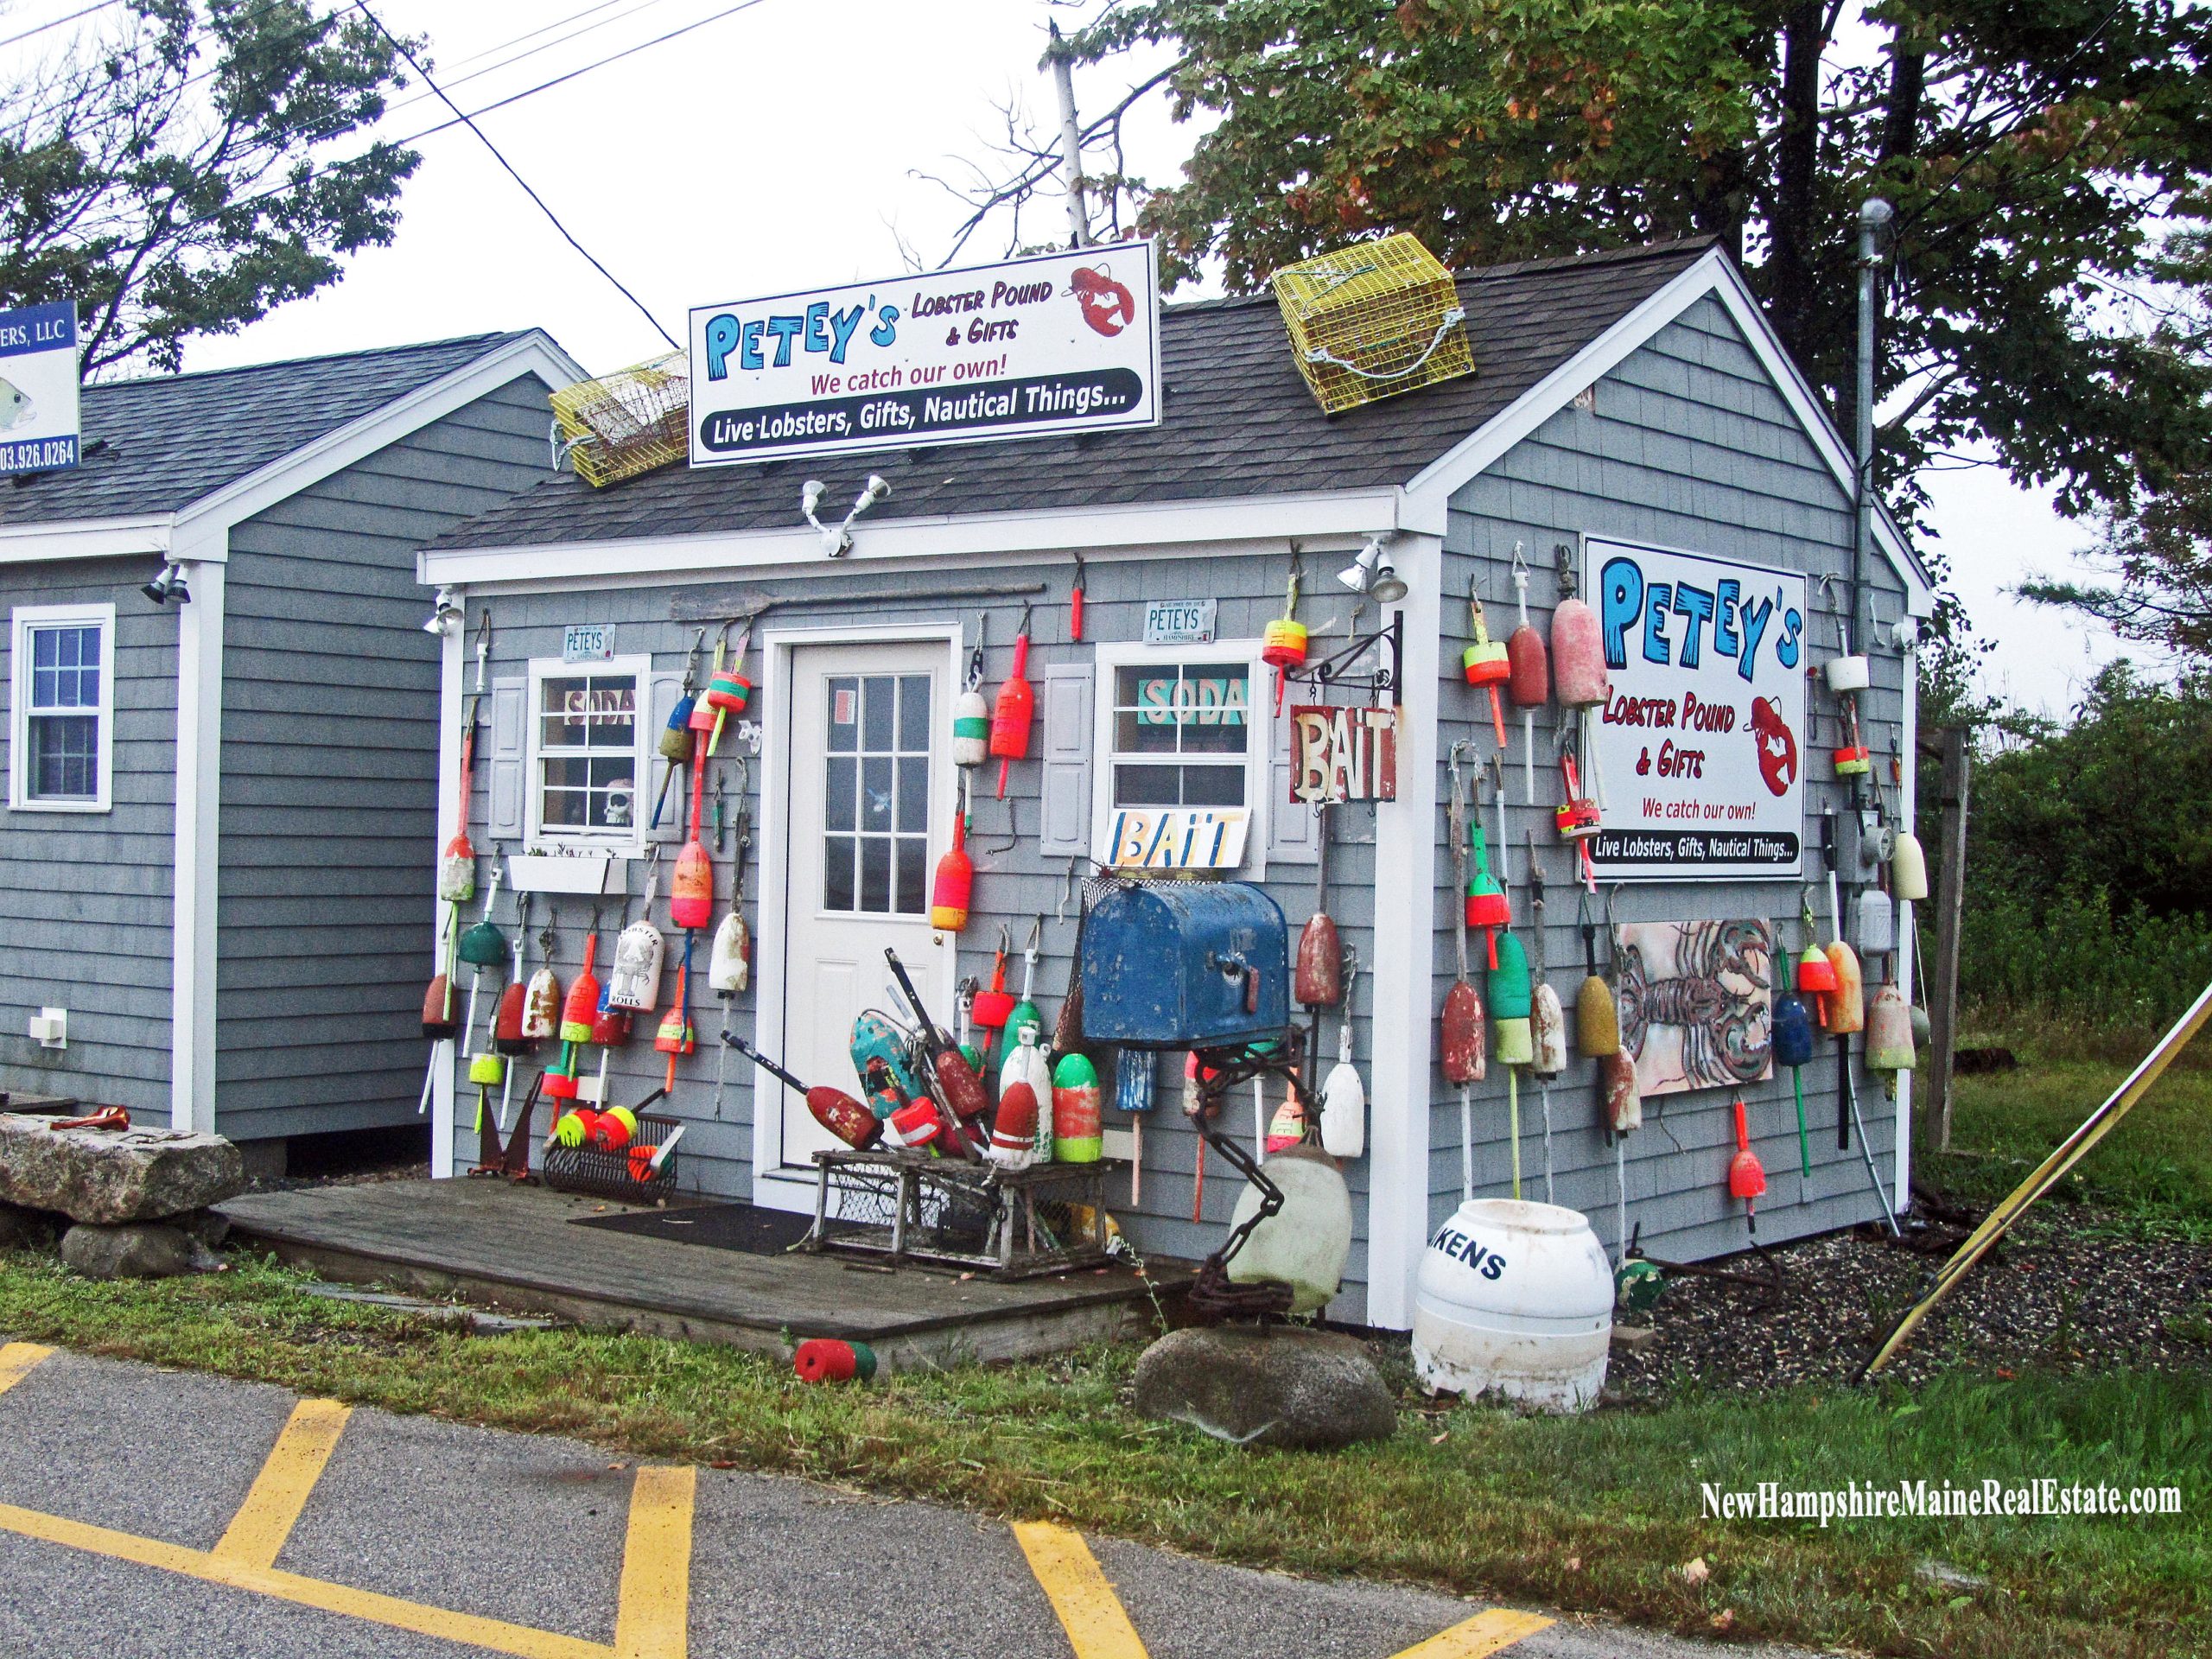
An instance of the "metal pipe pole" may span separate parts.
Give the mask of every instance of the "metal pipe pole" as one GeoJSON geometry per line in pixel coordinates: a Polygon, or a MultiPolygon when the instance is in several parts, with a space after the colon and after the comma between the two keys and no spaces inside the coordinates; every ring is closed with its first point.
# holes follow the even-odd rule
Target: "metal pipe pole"
{"type": "Polygon", "coordinates": [[[1063,165],[1065,172],[1071,248],[1079,249],[1090,245],[1085,182],[1083,174],[1080,133],[1073,92],[1071,65],[1065,42],[1055,20],[1050,26],[1052,41],[1046,56],[1052,73],[1058,99],[1063,165]]]}
{"type": "Polygon", "coordinates": [[[1872,635],[1871,610],[1862,624],[1866,563],[1871,549],[1874,505],[1874,360],[1877,320],[1876,272],[1882,261],[1878,238],[1894,215],[1889,202],[1878,197],[1867,200],[1860,208],[1858,269],[1858,326],[1855,402],[1855,531],[1853,563],[1850,628],[1853,649],[1866,652],[1872,635]]]}

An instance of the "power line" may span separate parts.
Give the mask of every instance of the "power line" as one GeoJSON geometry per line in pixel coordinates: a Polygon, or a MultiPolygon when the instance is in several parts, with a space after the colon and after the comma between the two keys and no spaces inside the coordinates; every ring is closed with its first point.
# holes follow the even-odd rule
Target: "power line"
{"type": "Polygon", "coordinates": [[[0,48],[7,47],[34,37],[66,24],[108,9],[119,0],[97,0],[97,3],[86,6],[78,10],[48,21],[15,35],[0,39],[0,48]]]}
{"type": "Polygon", "coordinates": [[[519,102],[572,80],[591,72],[758,5],[763,0],[741,0],[737,3],[654,38],[588,63],[551,79],[426,128],[397,141],[378,141],[372,149],[319,168],[311,168],[283,184],[226,202],[214,211],[189,221],[185,228],[206,223],[237,209],[296,192],[320,179],[362,163],[378,148],[404,149],[423,139],[474,122],[475,118],[519,102]]]}
{"type": "Polygon", "coordinates": [[[407,144],[496,111],[670,41],[762,3],[762,0],[741,0],[741,3],[588,63],[472,111],[453,121],[445,122],[399,142],[407,144]]]}
{"type": "Polygon", "coordinates": [[[642,302],[572,234],[543,198],[535,191],[470,116],[463,111],[436,83],[411,51],[387,28],[365,2],[360,0],[359,10],[423,78],[424,82],[469,130],[481,141],[497,162],[544,214],[562,237],[619,292],[632,303],[674,351],[684,349],[642,302]]]}
{"type": "MultiPolygon", "coordinates": [[[[446,92],[508,67],[588,34],[632,17],[656,5],[665,3],[665,0],[638,0],[626,10],[588,24],[465,74],[449,79],[442,84],[446,92]]],[[[458,67],[548,32],[543,28],[480,53],[454,67],[458,67]]],[[[429,91],[403,100],[386,110],[387,116],[442,94],[436,86],[429,91]]],[[[590,10],[605,10],[603,4],[590,10]]]]}
{"type": "Polygon", "coordinates": [[[596,0],[596,3],[555,21],[485,48],[447,66],[448,69],[461,68],[506,48],[564,26],[582,17],[607,10],[611,6],[620,3],[622,0],[596,0]]]}

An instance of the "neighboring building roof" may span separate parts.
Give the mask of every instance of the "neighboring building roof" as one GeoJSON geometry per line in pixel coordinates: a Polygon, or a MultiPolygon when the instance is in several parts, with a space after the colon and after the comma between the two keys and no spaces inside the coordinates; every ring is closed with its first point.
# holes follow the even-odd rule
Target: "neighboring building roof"
{"type": "MultiPolygon", "coordinates": [[[[1324,416],[1299,374],[1272,296],[1167,306],[1160,315],[1164,423],[1157,428],[985,444],[945,444],[806,463],[881,474],[893,489],[870,521],[1371,488],[1405,484],[1697,261],[1713,244],[1696,238],[1648,248],[1489,268],[1459,280],[1477,372],[1331,417],[1324,416]]],[[[565,472],[510,502],[444,532],[435,549],[543,545],[791,526],[800,472],[792,462],[697,468],[676,466],[600,491],[565,472]]]]}
{"type": "Polygon", "coordinates": [[[177,512],[410,392],[443,378],[524,334],[499,332],[426,343],[201,372],[86,385],[81,391],[81,448],[89,452],[79,467],[0,484],[0,525],[108,519],[177,512]]]}

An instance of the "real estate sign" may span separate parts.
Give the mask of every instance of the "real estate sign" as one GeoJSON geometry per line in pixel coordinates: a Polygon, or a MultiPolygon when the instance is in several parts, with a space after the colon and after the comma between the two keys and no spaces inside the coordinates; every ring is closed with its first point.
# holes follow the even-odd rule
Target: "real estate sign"
{"type": "Polygon", "coordinates": [[[690,461],[703,466],[1158,424],[1160,415],[1156,255],[1151,242],[1129,242],[960,270],[906,276],[693,309],[690,316],[690,461]]]}
{"type": "Polygon", "coordinates": [[[1586,543],[1586,594],[1598,615],[1611,690],[1594,721],[1597,770],[1602,774],[1604,811],[1591,851],[1600,878],[1621,880],[1790,876],[1802,872],[1806,724],[1807,579],[1801,572],[1590,537],[1586,543]]]}
{"type": "Polygon", "coordinates": [[[42,472],[76,467],[79,459],[79,363],[75,303],[63,302],[0,311],[0,475],[42,472]]]}

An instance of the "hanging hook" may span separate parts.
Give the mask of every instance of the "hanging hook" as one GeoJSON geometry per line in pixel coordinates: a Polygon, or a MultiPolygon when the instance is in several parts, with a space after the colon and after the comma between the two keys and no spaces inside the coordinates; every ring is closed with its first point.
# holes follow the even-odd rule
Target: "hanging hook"
{"type": "Polygon", "coordinates": [[[1033,603],[1026,598],[1023,602],[1017,632],[1018,637],[1028,637],[1032,632],[1033,603]]]}
{"type": "Polygon", "coordinates": [[[975,645],[969,653],[964,690],[974,690],[980,688],[985,673],[985,637],[987,633],[989,613],[987,609],[978,612],[975,645]]]}
{"type": "Polygon", "coordinates": [[[1545,884],[1533,829],[1525,832],[1529,858],[1529,880],[1532,892],[1532,905],[1541,922],[1541,914],[1545,906],[1545,884]]]}
{"type": "Polygon", "coordinates": [[[1008,814],[1008,828],[1006,838],[1003,842],[993,842],[982,849],[995,855],[1011,851],[1019,842],[1019,834],[1016,810],[1019,797],[1008,796],[1006,800],[1008,814]]]}
{"type": "Polygon", "coordinates": [[[1042,913],[1039,913],[1033,919],[1031,931],[1025,944],[1023,954],[1027,957],[1039,950],[1041,945],[1045,918],[1042,913]]]}
{"type": "Polygon", "coordinates": [[[1064,924],[1066,919],[1066,910],[1071,899],[1076,895],[1077,874],[1080,861],[1080,858],[1070,857],[1056,913],[1057,919],[1064,924]]]}

